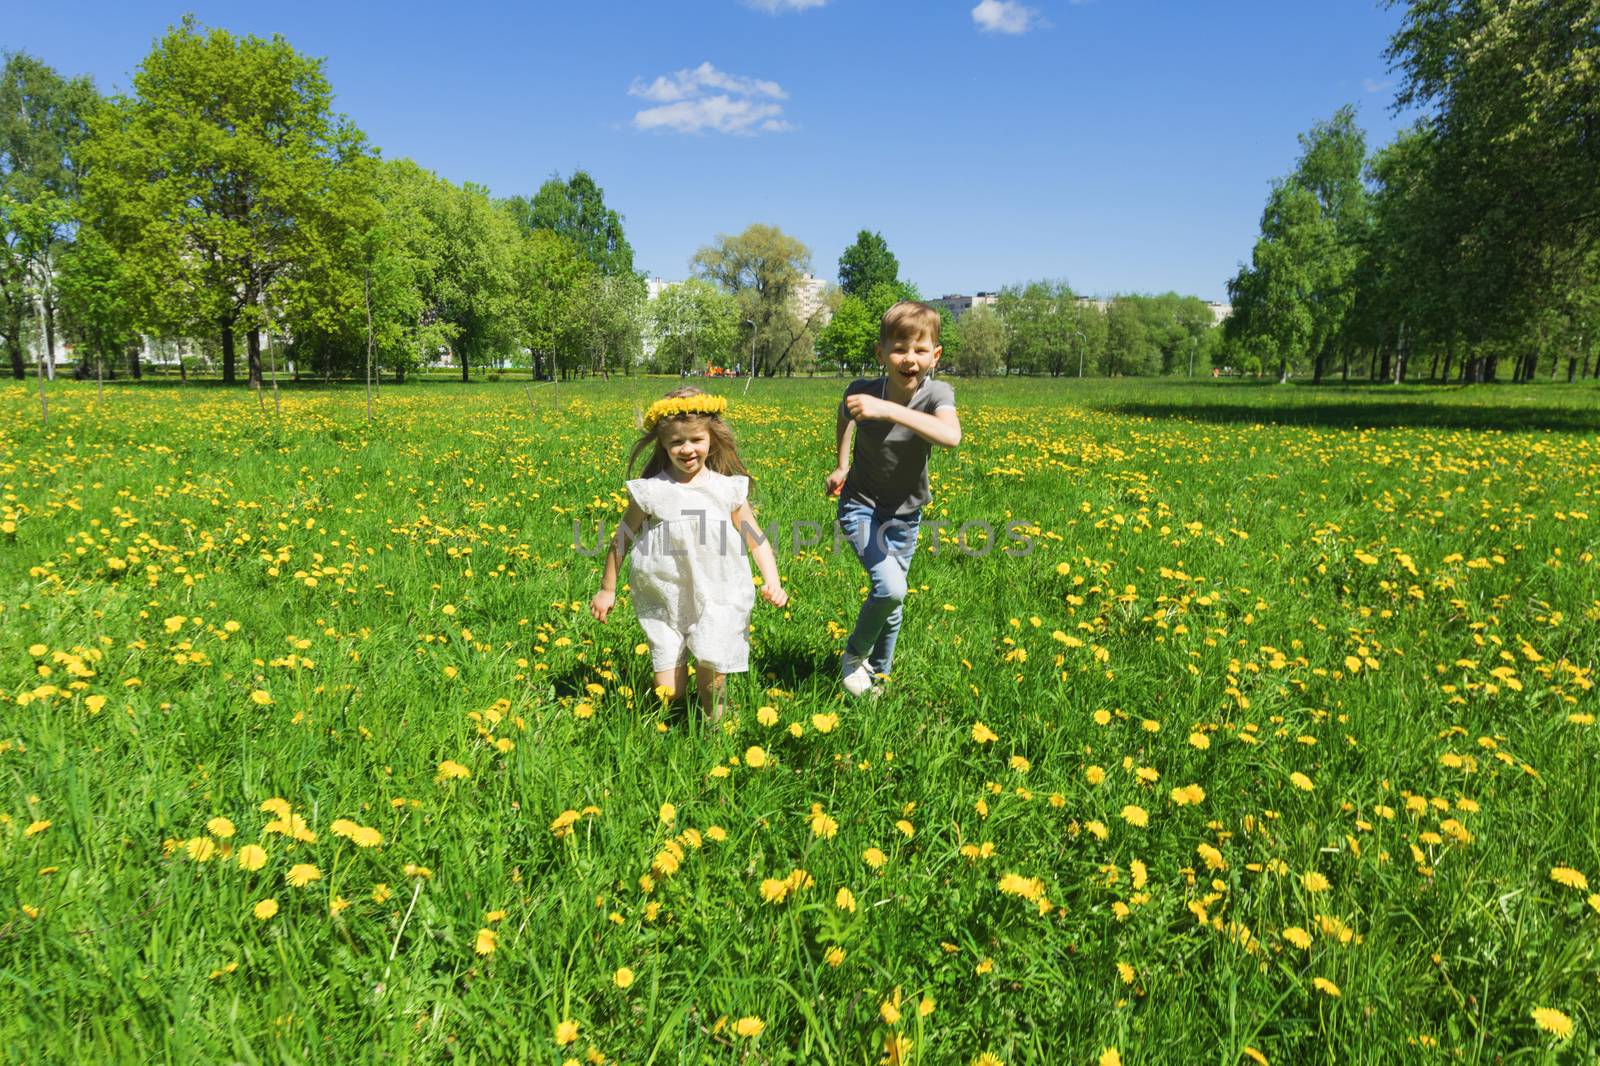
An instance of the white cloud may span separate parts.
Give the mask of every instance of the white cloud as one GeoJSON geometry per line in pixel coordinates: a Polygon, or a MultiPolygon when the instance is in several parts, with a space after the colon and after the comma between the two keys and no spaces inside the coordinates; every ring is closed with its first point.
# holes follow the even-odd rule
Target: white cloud
{"type": "Polygon", "coordinates": [[[828,0],[742,0],[748,7],[774,15],[791,11],[798,12],[824,6],[828,0]]]}
{"type": "Polygon", "coordinates": [[[1393,87],[1394,82],[1391,80],[1379,81],[1371,78],[1367,78],[1362,81],[1363,88],[1367,93],[1372,94],[1383,92],[1393,87]]]}
{"type": "MultiPolygon", "coordinates": [[[[719,70],[707,61],[698,67],[660,76],[647,83],[637,77],[627,92],[658,105],[638,111],[633,118],[633,125],[640,130],[669,130],[686,133],[715,132],[746,135],[761,132],[782,132],[793,128],[783,117],[782,101],[789,95],[777,82],[734,75],[719,70]]],[[[811,2],[815,0],[790,0],[790,2],[811,2]]]]}
{"type": "Polygon", "coordinates": [[[763,96],[781,100],[787,98],[787,93],[775,82],[735,76],[718,70],[708,61],[695,68],[680,70],[670,75],[659,76],[647,84],[636,78],[628,90],[629,94],[659,103],[668,103],[695,98],[705,89],[721,90],[742,96],[763,96]]]}
{"type": "Polygon", "coordinates": [[[1038,12],[1013,0],[982,0],[970,11],[973,19],[982,31],[1010,34],[1023,34],[1038,24],[1038,12]]]}

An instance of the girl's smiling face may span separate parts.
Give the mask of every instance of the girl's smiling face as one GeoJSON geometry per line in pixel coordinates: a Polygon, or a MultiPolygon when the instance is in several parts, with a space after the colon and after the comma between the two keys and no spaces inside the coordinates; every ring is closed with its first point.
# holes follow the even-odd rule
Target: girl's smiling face
{"type": "Polygon", "coordinates": [[[711,441],[710,434],[703,419],[673,419],[658,439],[670,460],[671,465],[669,471],[677,481],[687,481],[699,474],[704,467],[711,441]]]}

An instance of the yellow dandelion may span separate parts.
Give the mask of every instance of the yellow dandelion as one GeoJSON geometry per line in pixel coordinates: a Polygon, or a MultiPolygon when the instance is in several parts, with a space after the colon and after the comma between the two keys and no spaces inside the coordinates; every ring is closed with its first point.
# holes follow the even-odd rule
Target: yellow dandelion
{"type": "Polygon", "coordinates": [[[1096,786],[1102,783],[1105,779],[1105,772],[1103,768],[1097,765],[1090,765],[1085,770],[1085,777],[1088,783],[1092,786],[1096,786]]]}
{"type": "Polygon", "coordinates": [[[1309,792],[1313,791],[1314,787],[1313,783],[1309,777],[1303,773],[1297,771],[1290,774],[1290,782],[1298,789],[1302,791],[1309,792]]]}
{"type": "Polygon", "coordinates": [[[868,865],[874,869],[880,869],[886,864],[887,860],[886,854],[876,847],[869,847],[863,853],[863,859],[868,865]]]}
{"type": "Polygon", "coordinates": [[[627,990],[634,983],[635,977],[635,973],[628,967],[624,966],[616,969],[613,976],[613,984],[619,989],[627,990]]]}
{"type": "Polygon", "coordinates": [[[760,769],[767,765],[767,754],[761,746],[751,745],[744,754],[744,762],[749,768],[760,769]]]}
{"type": "Polygon", "coordinates": [[[264,848],[255,844],[251,844],[241,847],[236,854],[236,861],[241,869],[252,872],[261,869],[266,863],[268,856],[264,848]]]}
{"type": "Polygon", "coordinates": [[[972,739],[979,744],[987,744],[998,740],[998,736],[980,720],[975,722],[971,729],[972,739]]]}
{"type": "Polygon", "coordinates": [[[764,901],[775,905],[783,902],[787,897],[790,891],[790,886],[787,880],[774,878],[766,878],[761,882],[760,893],[764,901]]]}
{"type": "Polygon", "coordinates": [[[1270,1066],[1269,1060],[1264,1054],[1252,1046],[1248,1045],[1243,1045],[1240,1051],[1244,1056],[1260,1066],[1270,1066]]]}
{"type": "Polygon", "coordinates": [[[1131,825],[1141,828],[1146,827],[1149,821],[1149,815],[1141,806],[1130,804],[1124,806],[1121,811],[1121,817],[1131,825]]]}
{"type": "Polygon", "coordinates": [[[498,935],[496,931],[488,928],[481,928],[476,935],[474,946],[475,953],[481,956],[492,955],[496,949],[498,935]]]}
{"type": "Polygon", "coordinates": [[[1119,1051],[1114,1047],[1106,1047],[1102,1051],[1098,1059],[1098,1066],[1122,1066],[1122,1062],[1119,1051]]]}
{"type": "Polygon", "coordinates": [[[756,715],[757,721],[762,725],[768,727],[776,725],[779,720],[779,714],[775,707],[769,705],[765,705],[757,709],[756,715]]]}
{"type": "Polygon", "coordinates": [[[448,781],[467,778],[471,775],[469,769],[459,763],[452,760],[444,760],[439,764],[435,779],[436,783],[442,783],[448,781]]]}
{"type": "Polygon", "coordinates": [[[236,827],[232,821],[221,816],[210,819],[206,824],[207,832],[219,839],[229,839],[236,833],[236,827]]]}
{"type": "Polygon", "coordinates": [[[824,959],[825,963],[831,967],[836,968],[841,965],[847,955],[841,947],[834,945],[825,954],[824,959]]]}
{"type": "Polygon", "coordinates": [[[1567,866],[1556,866],[1551,869],[1549,875],[1552,880],[1559,884],[1584,892],[1588,891],[1589,885],[1584,873],[1567,866]]]}
{"type": "MultiPolygon", "coordinates": [[[[972,1066],[1005,1066],[1004,1061],[992,1053],[985,1051],[977,1056],[972,1062],[972,1066]]],[[[1061,564],[1062,567],[1067,564],[1061,564]]]]}
{"type": "Polygon", "coordinates": [[[1319,976],[1313,979],[1313,986],[1319,991],[1332,998],[1339,998],[1342,993],[1338,986],[1330,980],[1319,976]]]}
{"type": "Polygon", "coordinates": [[[196,837],[186,842],[185,847],[187,853],[194,862],[205,862],[214,857],[216,850],[216,842],[207,837],[196,837]]]}
{"type": "Polygon", "coordinates": [[[47,830],[54,823],[50,820],[35,820],[28,825],[24,832],[25,837],[30,837],[35,836],[47,830]]]}
{"type": "Polygon", "coordinates": [[[270,693],[264,690],[258,689],[251,692],[250,697],[251,701],[256,704],[262,706],[270,705],[274,702],[270,693]]]}
{"type": "Polygon", "coordinates": [[[1283,939],[1295,947],[1302,950],[1308,950],[1313,940],[1306,930],[1297,926],[1291,926],[1285,928],[1282,932],[1283,939]]]}
{"type": "Polygon", "coordinates": [[[255,918],[262,921],[269,920],[279,913],[279,903],[273,897],[258,901],[251,910],[255,918]]]}
{"type": "Polygon", "coordinates": [[[675,805],[669,802],[665,802],[660,805],[658,812],[658,818],[662,824],[670,826],[675,822],[677,811],[675,805]]]}
{"type": "Polygon", "coordinates": [[[258,808],[261,812],[274,814],[277,818],[285,821],[290,818],[291,807],[287,800],[280,797],[273,797],[262,802],[258,808]]]}
{"type": "Polygon", "coordinates": [[[560,1046],[568,1046],[577,1040],[579,1030],[578,1022],[568,1019],[559,1022],[555,1028],[554,1037],[556,1043],[560,1046]]]}
{"type": "Polygon", "coordinates": [[[1309,871],[1302,875],[1302,883],[1307,892],[1318,893],[1328,891],[1331,886],[1327,878],[1318,871],[1309,871]]]}
{"type": "Polygon", "coordinates": [[[1192,747],[1202,751],[1208,750],[1211,745],[1210,738],[1205,734],[1197,731],[1189,734],[1188,738],[1188,742],[1192,747]]]}
{"type": "Polygon", "coordinates": [[[892,1026],[898,1024],[901,1018],[900,1004],[901,998],[901,989],[896,986],[891,997],[880,1004],[879,1012],[885,1024],[892,1026]]]}
{"type": "Polygon", "coordinates": [[[1561,1011],[1551,1008],[1535,1008],[1530,1013],[1537,1026],[1564,1041],[1570,1039],[1574,1031],[1574,1025],[1570,1017],[1561,1011]]]}
{"type": "Polygon", "coordinates": [[[349,839],[358,847],[366,848],[378,846],[382,840],[381,833],[373,827],[357,826],[355,830],[350,834],[349,839]]]}
{"type": "Polygon", "coordinates": [[[321,879],[322,874],[319,868],[313,864],[307,863],[300,863],[292,866],[285,876],[286,883],[292,887],[298,888],[321,879]]]}
{"type": "Polygon", "coordinates": [[[742,1038],[752,1039],[760,1035],[765,1027],[764,1021],[758,1016],[744,1016],[737,1020],[733,1026],[734,1033],[742,1038]]]}
{"type": "Polygon", "coordinates": [[[811,720],[813,727],[821,734],[831,733],[837,726],[839,722],[839,717],[836,712],[812,714],[811,720]]]}

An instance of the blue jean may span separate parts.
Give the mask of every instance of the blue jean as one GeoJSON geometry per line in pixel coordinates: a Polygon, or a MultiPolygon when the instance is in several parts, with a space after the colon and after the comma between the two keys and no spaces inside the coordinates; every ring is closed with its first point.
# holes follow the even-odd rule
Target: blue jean
{"type": "Polygon", "coordinates": [[[869,579],[869,594],[862,606],[846,647],[851,654],[865,658],[874,674],[889,674],[902,618],[902,606],[907,590],[908,571],[918,538],[921,511],[900,516],[878,511],[858,501],[844,501],[838,508],[838,526],[854,550],[869,579]]]}

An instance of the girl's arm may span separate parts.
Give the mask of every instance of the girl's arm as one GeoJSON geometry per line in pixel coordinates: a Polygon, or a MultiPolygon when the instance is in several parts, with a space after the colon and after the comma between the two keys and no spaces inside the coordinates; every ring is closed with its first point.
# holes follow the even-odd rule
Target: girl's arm
{"type": "Polygon", "coordinates": [[[607,553],[600,589],[593,598],[590,605],[591,616],[604,623],[615,603],[615,589],[622,562],[647,517],[646,513],[634,502],[630,500],[627,510],[613,537],[611,545],[607,553]]]}
{"type": "Polygon", "coordinates": [[[771,544],[759,528],[749,505],[745,503],[738,506],[732,513],[731,520],[743,535],[747,546],[756,562],[757,568],[763,580],[761,595],[775,607],[782,607],[788,602],[788,595],[781,585],[771,544]]]}
{"type": "Polygon", "coordinates": [[[839,495],[847,477],[849,468],[855,428],[854,419],[841,407],[836,423],[836,443],[837,461],[835,470],[826,478],[826,490],[829,495],[839,495]]]}
{"type": "Polygon", "coordinates": [[[959,419],[953,406],[943,407],[931,414],[916,411],[895,402],[865,394],[858,393],[846,398],[846,409],[854,418],[892,421],[907,428],[934,444],[952,448],[959,445],[962,435],[959,419]]]}

